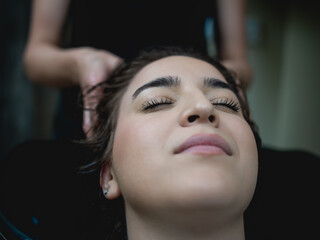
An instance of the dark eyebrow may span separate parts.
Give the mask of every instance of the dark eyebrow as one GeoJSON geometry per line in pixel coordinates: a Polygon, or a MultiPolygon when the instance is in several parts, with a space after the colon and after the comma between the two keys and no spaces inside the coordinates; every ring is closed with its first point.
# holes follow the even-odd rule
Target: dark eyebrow
{"type": "Polygon", "coordinates": [[[209,77],[204,79],[204,87],[209,88],[223,88],[231,90],[233,93],[234,91],[234,90],[228,83],[224,82],[221,80],[214,78],[209,77]]]}
{"type": "Polygon", "coordinates": [[[167,76],[163,77],[157,78],[156,79],[152,81],[145,84],[137,89],[132,96],[133,99],[135,99],[140,93],[146,89],[156,87],[168,87],[166,88],[173,87],[177,87],[180,85],[181,81],[181,79],[177,76],[167,76]]]}

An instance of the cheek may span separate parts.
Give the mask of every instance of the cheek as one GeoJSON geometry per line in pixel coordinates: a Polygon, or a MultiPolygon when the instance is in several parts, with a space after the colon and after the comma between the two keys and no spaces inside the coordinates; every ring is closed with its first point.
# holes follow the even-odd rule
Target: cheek
{"type": "Polygon", "coordinates": [[[131,117],[128,115],[118,122],[118,124],[115,135],[113,150],[113,164],[123,195],[130,187],[129,185],[137,186],[144,182],[152,182],[150,178],[159,172],[161,172],[162,167],[165,157],[163,157],[163,145],[165,142],[166,137],[169,132],[168,127],[161,118],[152,118],[152,115],[143,117],[145,118],[131,117]]]}
{"type": "Polygon", "coordinates": [[[114,159],[120,159],[125,162],[128,157],[131,158],[138,155],[144,155],[148,152],[154,150],[162,142],[161,140],[165,132],[165,128],[161,121],[154,121],[150,118],[136,119],[128,117],[124,120],[118,122],[118,125],[116,130],[113,150],[114,154],[114,159]]]}
{"type": "Polygon", "coordinates": [[[239,189],[243,189],[246,192],[247,196],[252,196],[255,188],[257,178],[258,168],[258,153],[255,139],[252,131],[250,127],[244,119],[241,119],[241,121],[238,120],[230,123],[230,127],[229,130],[233,137],[237,150],[238,167],[240,175],[241,183],[243,186],[239,189]]]}
{"type": "Polygon", "coordinates": [[[165,162],[167,156],[163,149],[166,137],[170,132],[169,125],[161,118],[156,118],[149,116],[141,118],[127,116],[120,121],[118,121],[118,126],[116,130],[113,151],[113,165],[114,173],[123,197],[127,203],[137,206],[150,204],[149,199],[156,199],[160,196],[154,197],[157,193],[157,191],[153,192],[154,186],[158,185],[160,180],[165,174],[167,169],[165,162]]]}
{"type": "Polygon", "coordinates": [[[254,135],[250,127],[244,119],[237,127],[236,129],[236,133],[235,137],[238,147],[240,155],[240,159],[244,159],[242,160],[253,164],[254,166],[255,161],[257,164],[258,158],[257,147],[254,135]]]}
{"type": "Polygon", "coordinates": [[[234,143],[236,147],[237,152],[240,156],[240,158],[244,160],[248,158],[252,159],[257,158],[257,147],[254,135],[249,125],[243,117],[237,116],[236,116],[225,115],[221,116],[221,126],[223,129],[223,131],[226,131],[228,135],[232,138],[234,143]]]}
{"type": "Polygon", "coordinates": [[[141,163],[141,157],[147,144],[148,146],[147,132],[149,131],[145,128],[141,127],[141,125],[136,122],[132,122],[128,120],[120,121],[119,120],[115,135],[113,149],[113,165],[117,171],[121,171],[121,174],[117,175],[121,176],[130,174],[130,168],[132,173],[141,163]],[[122,171],[125,171],[125,174],[122,174],[122,171]]]}
{"type": "Polygon", "coordinates": [[[243,176],[244,182],[248,183],[247,189],[248,193],[248,195],[252,197],[253,196],[257,180],[258,170],[258,152],[256,143],[254,135],[249,125],[245,124],[246,127],[243,127],[243,131],[242,135],[247,137],[245,137],[241,139],[239,139],[239,144],[241,145],[242,149],[240,153],[240,158],[242,162],[243,160],[243,165],[244,171],[248,173],[243,176]]]}

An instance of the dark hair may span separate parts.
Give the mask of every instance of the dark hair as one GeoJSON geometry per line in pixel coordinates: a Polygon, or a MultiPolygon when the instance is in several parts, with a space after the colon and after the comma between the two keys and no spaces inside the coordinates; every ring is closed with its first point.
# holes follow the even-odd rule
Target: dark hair
{"type": "Polygon", "coordinates": [[[237,79],[235,74],[226,69],[220,62],[208,56],[195,51],[191,49],[184,49],[176,47],[161,47],[157,48],[153,48],[146,51],[142,51],[132,62],[124,63],[117,68],[108,80],[94,87],[92,90],[98,87],[103,88],[103,92],[102,96],[98,96],[99,102],[95,110],[97,115],[97,120],[92,129],[94,133],[92,137],[88,138],[85,143],[91,150],[94,157],[93,161],[92,161],[81,169],[87,171],[100,169],[107,161],[111,162],[112,158],[112,152],[114,136],[117,123],[119,107],[121,99],[131,81],[140,70],[148,64],[160,59],[170,56],[187,56],[206,61],[219,70],[237,96],[240,102],[244,117],[250,126],[254,134],[257,143],[258,151],[261,144],[256,125],[251,118],[248,104],[245,92],[241,87],[240,83],[237,79]]]}

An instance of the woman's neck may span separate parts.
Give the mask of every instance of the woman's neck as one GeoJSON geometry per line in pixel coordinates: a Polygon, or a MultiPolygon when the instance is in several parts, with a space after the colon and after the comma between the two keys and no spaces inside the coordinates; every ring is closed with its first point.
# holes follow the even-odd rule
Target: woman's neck
{"type": "Polygon", "coordinates": [[[213,217],[206,214],[201,214],[197,216],[199,214],[184,214],[178,217],[173,214],[168,214],[166,219],[165,217],[156,215],[158,217],[147,217],[130,212],[127,212],[127,223],[129,240],[164,240],[162,239],[171,240],[213,240],[217,239],[236,240],[245,240],[243,219],[242,215],[237,218],[230,218],[224,219],[220,217],[213,217]]]}

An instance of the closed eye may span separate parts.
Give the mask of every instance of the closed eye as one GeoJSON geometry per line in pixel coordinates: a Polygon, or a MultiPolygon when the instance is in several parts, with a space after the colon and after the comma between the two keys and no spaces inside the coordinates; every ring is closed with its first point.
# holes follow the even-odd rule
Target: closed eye
{"type": "Polygon", "coordinates": [[[231,111],[235,112],[239,112],[239,111],[241,108],[239,102],[231,98],[232,99],[226,98],[217,98],[219,99],[215,99],[211,100],[211,103],[215,106],[223,110],[231,111]]]}
{"type": "Polygon", "coordinates": [[[160,98],[156,98],[148,100],[142,104],[141,109],[141,111],[146,112],[150,111],[154,111],[158,109],[167,106],[165,105],[170,105],[174,103],[174,101],[172,99],[164,97],[160,98]]]}

